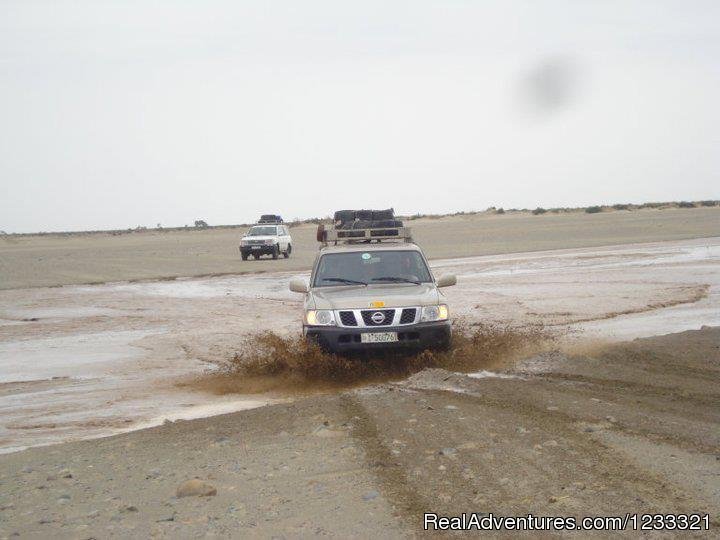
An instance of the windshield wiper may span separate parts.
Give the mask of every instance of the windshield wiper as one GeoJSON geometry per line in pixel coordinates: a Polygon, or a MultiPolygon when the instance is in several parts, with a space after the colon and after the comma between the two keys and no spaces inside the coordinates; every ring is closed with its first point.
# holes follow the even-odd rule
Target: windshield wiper
{"type": "Polygon", "coordinates": [[[397,282],[412,283],[418,285],[422,283],[419,281],[407,278],[390,276],[381,277],[373,278],[373,281],[380,281],[397,282]]]}
{"type": "Polygon", "coordinates": [[[366,282],[348,279],[336,277],[330,277],[328,278],[321,278],[323,281],[336,282],[348,284],[355,284],[367,286],[368,285],[366,282]]]}

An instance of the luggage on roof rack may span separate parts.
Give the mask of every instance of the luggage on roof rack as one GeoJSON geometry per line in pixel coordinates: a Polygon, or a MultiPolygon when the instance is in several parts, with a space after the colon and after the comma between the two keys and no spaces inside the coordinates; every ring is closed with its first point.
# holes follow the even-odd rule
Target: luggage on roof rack
{"type": "Polygon", "coordinates": [[[325,244],[332,242],[346,242],[351,243],[390,240],[412,241],[410,229],[405,227],[402,221],[395,219],[394,210],[392,208],[385,210],[341,210],[334,213],[334,225],[331,229],[322,224],[318,225],[317,240],[325,244]]]}
{"type": "Polygon", "coordinates": [[[342,210],[335,212],[334,217],[335,228],[340,229],[374,228],[383,227],[395,227],[402,226],[401,222],[395,220],[394,210],[391,208],[386,210],[342,210]]]}
{"type": "Polygon", "coordinates": [[[269,215],[261,215],[261,216],[257,223],[260,224],[274,224],[283,223],[282,217],[278,215],[273,215],[267,214],[269,215]]]}

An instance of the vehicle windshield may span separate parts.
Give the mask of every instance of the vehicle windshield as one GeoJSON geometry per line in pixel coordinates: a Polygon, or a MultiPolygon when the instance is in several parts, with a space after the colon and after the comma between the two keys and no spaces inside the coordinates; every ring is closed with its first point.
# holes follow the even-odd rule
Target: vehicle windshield
{"type": "Polygon", "coordinates": [[[335,253],[326,254],[321,257],[316,270],[314,282],[314,287],[321,287],[358,284],[407,283],[426,283],[432,281],[431,275],[424,260],[419,252],[407,250],[391,251],[387,250],[377,251],[369,250],[365,252],[335,253]]]}
{"type": "Polygon", "coordinates": [[[249,231],[247,235],[250,236],[269,236],[276,235],[276,226],[255,226],[257,227],[252,227],[249,231]]]}

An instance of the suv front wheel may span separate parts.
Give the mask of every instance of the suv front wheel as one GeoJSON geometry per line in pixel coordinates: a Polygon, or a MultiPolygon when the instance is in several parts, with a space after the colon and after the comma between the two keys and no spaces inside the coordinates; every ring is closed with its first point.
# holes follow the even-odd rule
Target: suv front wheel
{"type": "Polygon", "coordinates": [[[284,258],[288,259],[292,251],[292,245],[290,244],[289,243],[286,250],[283,254],[284,258]]]}
{"type": "Polygon", "coordinates": [[[278,259],[280,252],[279,245],[277,244],[275,244],[273,248],[272,257],[274,259],[278,259]]]}

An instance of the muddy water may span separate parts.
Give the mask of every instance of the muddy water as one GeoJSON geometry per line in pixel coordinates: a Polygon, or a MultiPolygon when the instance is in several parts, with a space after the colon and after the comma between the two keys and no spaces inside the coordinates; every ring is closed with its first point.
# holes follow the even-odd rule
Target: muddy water
{"type": "MultiPolygon", "coordinates": [[[[298,332],[302,299],[286,290],[290,279],[303,273],[283,272],[231,277],[0,291],[0,452],[79,438],[95,437],[161,423],[166,419],[194,418],[258,406],[288,397],[269,384],[267,393],[247,395],[211,391],[182,383],[226,363],[243,348],[243,338],[254,332],[270,329],[286,337],[298,332]]],[[[556,329],[577,339],[622,339],[660,334],[720,324],[720,238],[689,241],[440,260],[433,263],[435,273],[456,272],[459,286],[445,290],[453,313],[467,322],[556,329]]],[[[479,361],[473,368],[479,374],[488,366],[479,361]]]]}

